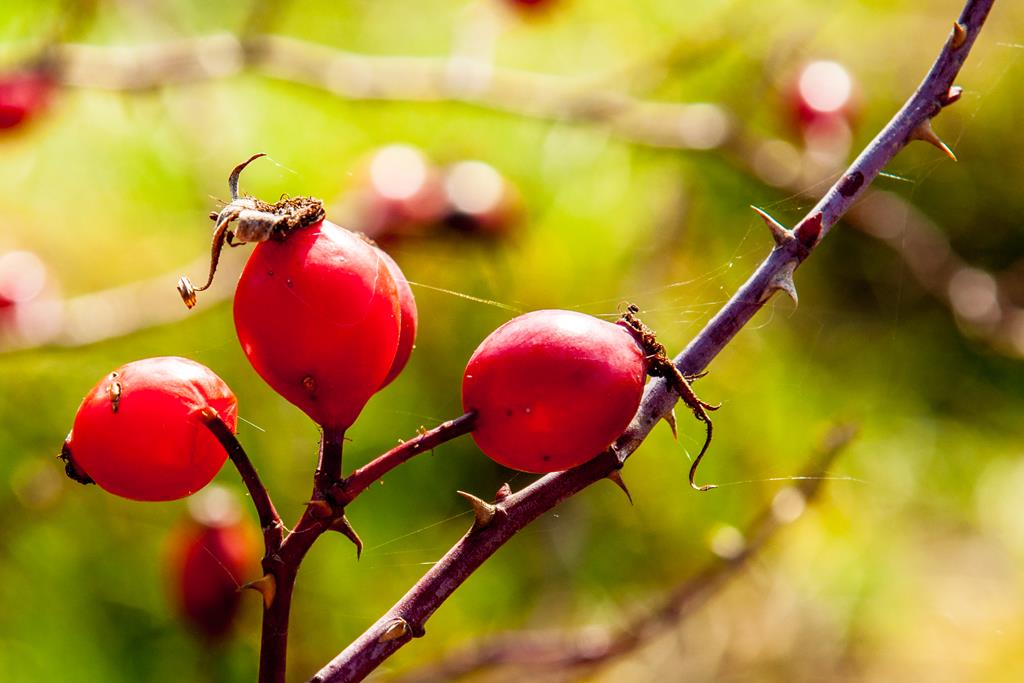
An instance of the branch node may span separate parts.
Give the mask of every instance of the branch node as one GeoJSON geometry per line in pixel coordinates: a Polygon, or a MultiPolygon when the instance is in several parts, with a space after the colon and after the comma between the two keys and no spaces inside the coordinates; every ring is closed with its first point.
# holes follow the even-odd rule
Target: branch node
{"type": "Polygon", "coordinates": [[[953,161],[957,161],[957,158],[953,151],[940,139],[933,129],[930,118],[922,122],[912,130],[908,138],[910,140],[922,140],[934,146],[940,150],[953,161]]]}
{"type": "Polygon", "coordinates": [[[469,502],[473,510],[475,518],[474,528],[479,529],[485,528],[490,525],[493,520],[497,510],[496,506],[481,499],[467,492],[461,490],[455,492],[469,502]]]}
{"type": "Polygon", "coordinates": [[[501,485],[495,495],[495,503],[500,503],[504,501],[512,493],[510,485],[506,482],[501,485]]]}
{"type": "Polygon", "coordinates": [[[357,560],[360,559],[363,546],[363,542],[346,516],[343,514],[333,521],[329,529],[340,533],[350,540],[355,546],[357,554],[357,560]]]}
{"type": "Polygon", "coordinates": [[[630,492],[621,475],[621,469],[616,469],[609,473],[606,478],[613,482],[616,486],[624,492],[631,506],[634,504],[630,492]]]}
{"type": "Polygon", "coordinates": [[[317,519],[326,519],[330,517],[335,513],[330,503],[327,500],[319,499],[307,501],[306,506],[312,518],[317,519]]]}
{"type": "Polygon", "coordinates": [[[386,626],[383,634],[378,638],[378,642],[382,643],[398,639],[410,634],[412,630],[407,621],[401,618],[396,618],[386,626]]]}
{"type": "Polygon", "coordinates": [[[808,254],[811,249],[817,244],[821,237],[824,217],[822,211],[818,211],[813,214],[806,217],[795,227],[793,232],[799,243],[803,248],[799,256],[802,261],[808,254]]]}
{"type": "Polygon", "coordinates": [[[765,211],[757,206],[751,205],[750,209],[753,209],[764,222],[769,229],[774,242],[778,246],[783,246],[795,239],[794,234],[765,211]]]}
{"type": "Polygon", "coordinates": [[[948,106],[958,101],[961,97],[963,93],[963,88],[955,85],[950,87],[946,94],[940,98],[940,104],[944,107],[948,106]]]}
{"type": "Polygon", "coordinates": [[[259,592],[263,597],[264,608],[269,609],[273,603],[276,595],[276,579],[273,574],[267,573],[262,577],[241,586],[239,590],[249,589],[259,592]]]}

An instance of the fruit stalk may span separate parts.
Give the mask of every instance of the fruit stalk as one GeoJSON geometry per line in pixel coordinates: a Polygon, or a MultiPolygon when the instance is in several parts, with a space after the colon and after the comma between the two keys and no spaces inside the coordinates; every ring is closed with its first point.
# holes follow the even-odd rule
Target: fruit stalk
{"type": "Polygon", "coordinates": [[[256,509],[260,525],[264,535],[265,551],[268,556],[279,548],[283,539],[283,523],[259,475],[239,441],[231,431],[213,411],[203,412],[202,418],[206,427],[220,442],[227,452],[230,459],[238,471],[247,489],[256,509]]]}
{"type": "MultiPolygon", "coordinates": [[[[777,244],[753,274],[673,362],[685,376],[700,373],[777,291],[793,292],[792,273],[865,190],[885,165],[948,103],[952,85],[995,0],[968,0],[941,52],[916,92],[794,230],[775,234],[777,244]]],[[[679,400],[662,379],[648,384],[639,412],[625,433],[608,450],[578,468],[545,476],[500,502],[492,524],[470,530],[390,610],[311,679],[312,683],[333,683],[361,680],[412,638],[424,634],[424,623],[454,590],[519,530],[563,500],[616,471],[679,400]],[[400,637],[387,637],[390,628],[398,619],[409,625],[400,637]]]]}

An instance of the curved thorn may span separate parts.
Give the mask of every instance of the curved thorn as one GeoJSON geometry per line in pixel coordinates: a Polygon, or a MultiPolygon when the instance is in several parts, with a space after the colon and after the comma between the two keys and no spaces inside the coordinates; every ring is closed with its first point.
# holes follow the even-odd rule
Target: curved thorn
{"type": "Polygon", "coordinates": [[[469,502],[474,512],[476,528],[483,528],[487,526],[492,522],[496,512],[497,507],[467,492],[459,490],[455,492],[469,502]]]}
{"type": "Polygon", "coordinates": [[[933,129],[930,120],[925,120],[916,127],[910,134],[909,139],[914,140],[922,140],[938,148],[952,160],[957,162],[957,158],[953,151],[940,139],[933,129]]]}
{"type": "Polygon", "coordinates": [[[675,410],[674,406],[662,419],[670,426],[672,434],[674,440],[678,441],[677,423],[676,419],[675,410]]]}
{"type": "Polygon", "coordinates": [[[239,178],[242,171],[253,161],[258,158],[266,156],[266,153],[256,153],[248,159],[235,167],[229,176],[228,182],[232,200],[238,199],[238,192],[239,178]]]}
{"type": "Polygon", "coordinates": [[[611,481],[624,492],[631,505],[633,505],[633,501],[631,494],[622,477],[620,470],[615,469],[605,477],[611,481]]]}
{"type": "Polygon", "coordinates": [[[794,238],[791,231],[786,228],[780,223],[766,212],[757,206],[751,205],[751,207],[765,223],[770,230],[773,240],[777,246],[781,246],[794,238]]]}
{"type": "Polygon", "coordinates": [[[276,593],[276,579],[273,574],[267,573],[263,577],[240,586],[239,590],[249,589],[254,590],[262,594],[265,609],[269,609],[273,603],[276,593]]]}
{"type": "Polygon", "coordinates": [[[357,560],[360,559],[363,546],[363,542],[346,516],[343,514],[330,525],[329,529],[340,533],[350,540],[355,546],[357,554],[357,560]]]}

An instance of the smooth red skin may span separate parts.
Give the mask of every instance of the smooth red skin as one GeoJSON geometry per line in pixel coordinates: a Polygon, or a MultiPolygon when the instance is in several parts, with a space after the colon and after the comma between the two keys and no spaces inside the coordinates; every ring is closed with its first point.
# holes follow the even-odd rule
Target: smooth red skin
{"type": "Polygon", "coordinates": [[[410,357],[414,346],[418,324],[418,313],[413,293],[406,278],[398,265],[390,255],[378,248],[379,252],[396,284],[400,307],[400,332],[397,350],[390,369],[382,384],[381,389],[390,384],[402,372],[410,357]]]}
{"type": "Polygon", "coordinates": [[[42,74],[31,72],[23,72],[0,75],[0,129],[15,128],[46,107],[53,87],[51,80],[42,74]]]}
{"type": "Polygon", "coordinates": [[[179,611],[198,632],[210,640],[219,640],[228,634],[240,603],[241,593],[238,589],[247,575],[258,562],[257,550],[252,535],[243,525],[209,526],[190,521],[173,533],[170,542],[170,566],[173,573],[171,589],[173,599],[179,611]]]}
{"type": "Polygon", "coordinates": [[[605,449],[624,431],[639,407],[646,375],[646,363],[642,350],[628,331],[620,326],[581,313],[556,310],[542,310],[525,314],[502,325],[482,342],[468,362],[462,384],[464,410],[476,410],[478,417],[472,436],[485,455],[512,469],[537,473],[559,471],[585,463],[605,449]]]}
{"type": "Polygon", "coordinates": [[[350,232],[327,221],[294,232],[283,240],[264,241],[256,246],[241,275],[233,304],[236,330],[243,349],[255,370],[272,388],[322,426],[343,430],[353,423],[370,397],[379,389],[389,371],[398,348],[401,315],[397,286],[380,252],[350,232]]]}
{"type": "Polygon", "coordinates": [[[157,357],[129,363],[103,378],[84,399],[77,413],[68,443],[74,464],[105,490],[126,498],[144,501],[162,501],[182,498],[198,491],[211,481],[225,462],[227,454],[221,444],[205,427],[199,413],[208,407],[213,409],[233,432],[237,426],[237,401],[230,389],[216,374],[201,364],[180,357],[157,357]],[[110,386],[115,380],[122,387],[117,412],[113,410],[110,386]]]}

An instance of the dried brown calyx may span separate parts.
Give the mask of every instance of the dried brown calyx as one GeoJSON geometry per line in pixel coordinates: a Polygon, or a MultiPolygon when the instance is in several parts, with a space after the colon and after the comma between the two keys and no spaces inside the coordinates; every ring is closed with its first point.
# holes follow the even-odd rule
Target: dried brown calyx
{"type": "Polygon", "coordinates": [[[283,239],[296,230],[315,224],[323,220],[325,213],[322,201],[311,197],[283,198],[273,205],[253,197],[239,195],[238,188],[240,174],[252,161],[266,155],[259,152],[233,169],[228,180],[232,200],[219,212],[212,212],[209,217],[216,222],[211,247],[211,260],[208,278],[204,285],[196,288],[187,276],[183,276],[178,280],[177,289],[186,305],[191,309],[196,303],[196,293],[208,289],[212,283],[224,244],[233,247],[246,243],[283,239]]]}
{"type": "Polygon", "coordinates": [[[682,400],[692,411],[695,417],[706,425],[706,439],[699,453],[692,463],[689,473],[689,482],[692,488],[699,491],[706,491],[717,487],[713,484],[699,485],[695,484],[695,474],[700,463],[708,449],[712,439],[713,425],[708,412],[716,410],[721,406],[707,403],[697,397],[690,384],[693,380],[703,377],[706,373],[684,376],[668,356],[665,348],[656,338],[655,332],[645,325],[638,316],[639,308],[635,305],[629,304],[617,323],[631,333],[643,350],[647,361],[647,372],[650,376],[664,378],[672,389],[677,392],[682,400]]]}

